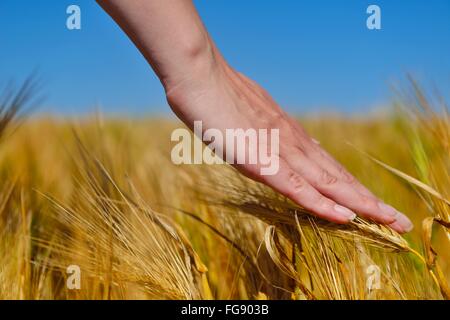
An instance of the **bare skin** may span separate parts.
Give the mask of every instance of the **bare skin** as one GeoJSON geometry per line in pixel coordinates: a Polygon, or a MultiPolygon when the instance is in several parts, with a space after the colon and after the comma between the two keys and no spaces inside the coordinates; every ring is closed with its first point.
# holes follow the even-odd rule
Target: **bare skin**
{"type": "Polygon", "coordinates": [[[261,175],[259,164],[233,164],[239,171],[251,178],[269,186],[320,217],[341,224],[348,223],[358,215],[390,226],[402,234],[409,231],[414,227],[406,216],[377,198],[334,159],[313,139],[307,134],[300,124],[284,112],[265,90],[253,81],[235,70],[227,63],[214,44],[201,21],[191,0],[98,0],[99,3],[114,19],[136,45],[155,71],[164,87],[169,104],[178,117],[188,126],[192,128],[194,121],[202,120],[203,129],[214,128],[223,131],[228,128],[280,129],[279,172],[274,175],[261,175]]]}

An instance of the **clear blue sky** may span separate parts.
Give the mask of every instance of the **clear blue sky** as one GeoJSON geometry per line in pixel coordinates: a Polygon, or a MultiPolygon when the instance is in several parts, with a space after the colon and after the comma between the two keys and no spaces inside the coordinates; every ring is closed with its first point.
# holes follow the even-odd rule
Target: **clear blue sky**
{"type": "MultiPolygon", "coordinates": [[[[402,78],[409,71],[426,81],[435,83],[446,96],[450,97],[450,0],[444,0],[327,0],[196,0],[202,18],[219,47],[232,65],[264,86],[282,106],[293,112],[299,113],[326,109],[344,112],[364,112],[390,99],[389,83],[402,78]],[[369,4],[378,4],[382,11],[382,31],[371,31],[366,28],[366,9],[369,4]]],[[[47,98],[41,110],[62,113],[83,113],[91,110],[100,103],[104,111],[134,114],[146,112],[159,113],[169,112],[160,84],[137,50],[110,18],[91,0],[0,0],[0,87],[12,78],[19,81],[36,68],[43,80],[47,98]],[[66,29],[66,7],[71,4],[80,5],[82,12],[82,31],[70,31],[66,29]]]]}

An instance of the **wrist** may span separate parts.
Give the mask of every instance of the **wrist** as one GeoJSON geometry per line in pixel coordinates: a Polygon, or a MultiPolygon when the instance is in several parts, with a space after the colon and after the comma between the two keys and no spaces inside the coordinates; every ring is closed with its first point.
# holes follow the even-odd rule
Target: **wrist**
{"type": "Polygon", "coordinates": [[[177,62],[174,68],[168,69],[159,77],[163,85],[167,95],[168,95],[177,88],[187,86],[188,83],[198,83],[209,77],[213,71],[217,68],[218,57],[218,53],[209,39],[207,35],[200,35],[192,39],[186,39],[185,43],[177,45],[177,62]]]}

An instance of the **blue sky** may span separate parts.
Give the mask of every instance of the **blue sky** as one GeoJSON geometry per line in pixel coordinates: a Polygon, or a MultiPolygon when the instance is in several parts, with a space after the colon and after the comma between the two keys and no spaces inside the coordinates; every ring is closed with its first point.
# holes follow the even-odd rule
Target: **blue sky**
{"type": "MultiPolygon", "coordinates": [[[[446,97],[450,97],[450,0],[370,0],[196,0],[196,5],[205,24],[225,56],[232,65],[258,82],[270,92],[278,102],[290,112],[299,113],[328,110],[363,113],[390,100],[389,84],[404,79],[405,72],[411,72],[426,83],[436,84],[446,97]],[[372,32],[366,28],[366,8],[371,4],[380,5],[382,13],[382,30],[372,32]]],[[[98,105],[106,112],[133,114],[169,112],[161,85],[138,51],[108,16],[91,0],[0,0],[0,88],[10,79],[22,80],[35,69],[43,80],[46,99],[41,111],[68,114],[78,114],[91,111],[98,105]],[[66,8],[71,4],[80,5],[82,12],[82,30],[69,32],[66,27],[66,8]]]]}

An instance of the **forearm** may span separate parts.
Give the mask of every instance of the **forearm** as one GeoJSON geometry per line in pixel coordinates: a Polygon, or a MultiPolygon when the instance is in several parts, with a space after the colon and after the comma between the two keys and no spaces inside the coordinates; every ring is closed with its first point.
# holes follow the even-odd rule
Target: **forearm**
{"type": "Polygon", "coordinates": [[[195,74],[208,72],[214,59],[214,49],[207,32],[201,21],[191,0],[96,0],[103,8],[119,25],[136,45],[157,74],[166,90],[191,77],[195,74]]]}

